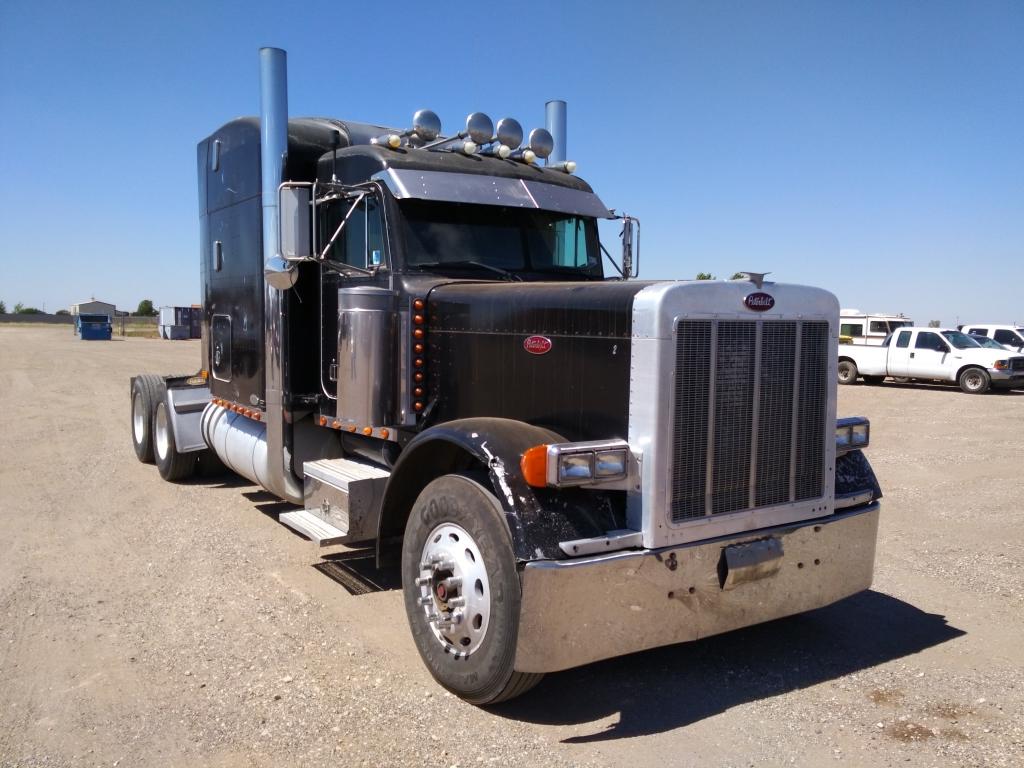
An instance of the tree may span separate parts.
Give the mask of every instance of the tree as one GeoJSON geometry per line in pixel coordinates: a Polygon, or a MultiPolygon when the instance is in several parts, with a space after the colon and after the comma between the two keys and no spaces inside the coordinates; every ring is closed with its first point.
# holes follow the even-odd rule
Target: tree
{"type": "Polygon", "coordinates": [[[941,321],[937,320],[932,320],[928,322],[928,327],[931,328],[937,328],[941,327],[941,321]]]}
{"type": "Polygon", "coordinates": [[[717,278],[710,273],[704,272],[699,272],[696,276],[696,280],[714,280],[717,278]]]}
{"type": "Polygon", "coordinates": [[[5,304],[1,299],[0,302],[0,314],[5,314],[7,313],[7,309],[5,304]]]}
{"type": "Polygon", "coordinates": [[[65,309],[61,309],[56,312],[55,315],[61,316],[65,316],[70,315],[69,311],[65,309]]]}
{"type": "Polygon", "coordinates": [[[139,302],[135,315],[140,316],[144,316],[149,317],[156,316],[158,313],[150,299],[144,299],[139,302]]]}
{"type": "Polygon", "coordinates": [[[13,310],[15,314],[20,314],[24,308],[23,304],[19,302],[20,303],[16,303],[13,310]]]}
{"type": "Polygon", "coordinates": [[[736,272],[731,276],[730,280],[733,280],[744,279],[748,276],[744,273],[736,272]]]}
{"type": "Polygon", "coordinates": [[[42,310],[34,307],[27,307],[20,303],[15,305],[14,310],[16,314],[32,315],[45,314],[42,310]]]}

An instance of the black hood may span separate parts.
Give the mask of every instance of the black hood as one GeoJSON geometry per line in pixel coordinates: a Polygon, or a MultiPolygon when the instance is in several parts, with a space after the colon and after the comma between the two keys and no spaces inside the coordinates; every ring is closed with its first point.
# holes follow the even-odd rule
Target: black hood
{"type": "Polygon", "coordinates": [[[650,283],[631,281],[599,282],[447,283],[430,290],[427,303],[428,399],[433,403],[428,420],[433,423],[474,416],[492,416],[516,419],[549,428],[570,440],[626,438],[629,400],[630,336],[634,295],[650,283]]]}

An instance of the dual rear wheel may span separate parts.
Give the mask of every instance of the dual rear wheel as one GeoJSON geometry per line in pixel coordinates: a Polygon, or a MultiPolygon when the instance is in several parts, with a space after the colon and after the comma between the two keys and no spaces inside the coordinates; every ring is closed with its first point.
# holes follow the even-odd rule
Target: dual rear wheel
{"type": "Polygon", "coordinates": [[[166,386],[162,377],[145,373],[134,379],[132,390],[131,414],[133,446],[138,459],[145,463],[155,463],[162,478],[169,481],[185,479],[193,474],[197,464],[199,452],[182,453],[177,450],[172,421],[167,410],[166,386]]]}

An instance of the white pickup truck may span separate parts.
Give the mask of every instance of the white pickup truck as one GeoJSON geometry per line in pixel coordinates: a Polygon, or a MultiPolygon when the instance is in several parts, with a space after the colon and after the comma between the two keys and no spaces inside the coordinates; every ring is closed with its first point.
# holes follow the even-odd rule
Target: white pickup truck
{"type": "Polygon", "coordinates": [[[1011,388],[1024,387],[1024,355],[982,347],[968,335],[952,328],[900,328],[888,336],[880,346],[840,344],[838,354],[838,379],[840,384],[854,384],[859,376],[867,383],[880,383],[888,376],[901,380],[924,380],[954,382],[967,394],[981,394],[993,388],[1011,388]]]}

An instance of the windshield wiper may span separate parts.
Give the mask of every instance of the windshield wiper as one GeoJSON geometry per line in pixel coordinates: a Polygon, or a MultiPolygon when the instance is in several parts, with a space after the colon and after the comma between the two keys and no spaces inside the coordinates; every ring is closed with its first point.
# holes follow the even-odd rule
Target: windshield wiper
{"type": "Polygon", "coordinates": [[[519,281],[523,281],[520,276],[507,270],[481,262],[473,260],[461,260],[457,261],[433,262],[417,264],[415,266],[422,269],[431,269],[451,267],[473,266],[497,273],[510,280],[519,281]]]}

